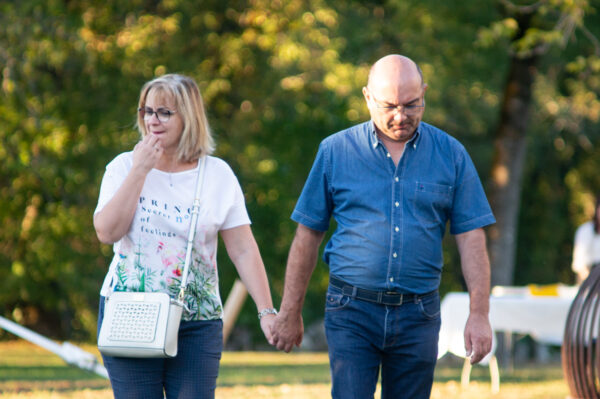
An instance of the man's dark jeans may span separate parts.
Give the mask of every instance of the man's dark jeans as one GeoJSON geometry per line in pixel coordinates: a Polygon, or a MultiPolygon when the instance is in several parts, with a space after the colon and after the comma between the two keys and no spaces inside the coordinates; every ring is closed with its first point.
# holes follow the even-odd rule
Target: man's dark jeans
{"type": "Polygon", "coordinates": [[[399,306],[389,306],[368,302],[343,295],[339,289],[330,285],[327,293],[325,315],[325,326],[329,352],[332,381],[332,398],[337,399],[358,399],[373,398],[377,383],[380,366],[382,378],[382,399],[425,399],[430,397],[437,355],[439,331],[441,322],[440,313],[440,299],[437,291],[418,299],[414,299],[399,306]]]}

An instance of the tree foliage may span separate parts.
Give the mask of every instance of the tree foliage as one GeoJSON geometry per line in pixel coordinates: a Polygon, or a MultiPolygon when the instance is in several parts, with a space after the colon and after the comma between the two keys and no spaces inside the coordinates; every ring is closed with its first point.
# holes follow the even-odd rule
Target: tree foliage
{"type": "MultiPolygon", "coordinates": [[[[569,266],[572,234],[576,225],[589,216],[590,192],[599,187],[597,133],[600,106],[597,99],[600,63],[594,29],[599,26],[594,1],[545,1],[535,17],[546,22],[528,33],[521,43],[512,42],[520,25],[506,13],[507,2],[444,1],[266,0],[197,1],[179,0],[24,0],[0,2],[0,66],[2,70],[0,104],[0,231],[0,313],[58,337],[93,338],[98,292],[113,250],[97,242],[91,221],[105,164],[120,152],[131,149],[138,139],[134,126],[137,97],[144,82],[164,73],[177,72],[193,76],[200,85],[217,140],[217,154],[233,166],[244,190],[254,229],[269,274],[276,303],[281,295],[286,256],[296,226],[288,219],[322,138],[369,117],[361,93],[371,64],[386,53],[404,53],[419,62],[428,84],[426,120],[449,132],[467,146],[487,186],[492,168],[493,136],[501,120],[500,107],[512,56],[533,47],[531,43],[549,43],[533,85],[531,122],[527,130],[529,151],[525,162],[515,276],[516,283],[572,281],[569,266]],[[551,16],[575,12],[568,35],[558,35],[551,16]]],[[[304,315],[308,324],[322,315],[323,293],[327,284],[327,268],[321,261],[311,282],[304,315]]],[[[446,240],[443,291],[462,289],[459,264],[451,237],[446,240]]],[[[222,294],[225,298],[236,275],[223,250],[219,255],[222,294]]],[[[255,326],[254,306],[248,302],[239,322],[255,326]]]]}

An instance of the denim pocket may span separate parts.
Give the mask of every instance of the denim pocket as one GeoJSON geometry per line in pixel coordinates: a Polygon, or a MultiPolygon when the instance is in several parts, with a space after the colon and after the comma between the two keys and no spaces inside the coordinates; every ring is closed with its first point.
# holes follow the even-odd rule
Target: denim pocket
{"type": "Polygon", "coordinates": [[[436,319],[440,317],[440,300],[439,293],[436,293],[423,297],[418,300],[419,309],[422,315],[426,318],[430,320],[436,319]]]}
{"type": "Polygon", "coordinates": [[[413,196],[413,205],[416,218],[426,227],[433,225],[438,225],[445,222],[451,205],[454,190],[452,186],[442,184],[421,182],[417,180],[413,196]]]}
{"type": "Polygon", "coordinates": [[[347,296],[340,293],[327,292],[326,297],[325,311],[334,311],[343,309],[350,301],[350,297],[347,296]]]}

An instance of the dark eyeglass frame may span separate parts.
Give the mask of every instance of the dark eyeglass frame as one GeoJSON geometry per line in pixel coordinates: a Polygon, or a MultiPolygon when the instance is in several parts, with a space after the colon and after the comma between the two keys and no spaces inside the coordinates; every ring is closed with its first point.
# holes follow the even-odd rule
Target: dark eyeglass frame
{"type": "Polygon", "coordinates": [[[384,105],[380,104],[378,100],[371,94],[371,97],[374,103],[377,108],[382,110],[386,113],[393,113],[400,112],[398,113],[404,112],[405,115],[410,116],[417,115],[425,106],[425,100],[423,96],[422,103],[418,105],[384,105]]]}
{"type": "Polygon", "coordinates": [[[170,117],[174,114],[178,112],[164,108],[158,108],[156,111],[149,107],[141,107],[137,109],[145,122],[151,120],[153,115],[155,114],[158,120],[162,123],[167,123],[170,119],[170,117]]]}

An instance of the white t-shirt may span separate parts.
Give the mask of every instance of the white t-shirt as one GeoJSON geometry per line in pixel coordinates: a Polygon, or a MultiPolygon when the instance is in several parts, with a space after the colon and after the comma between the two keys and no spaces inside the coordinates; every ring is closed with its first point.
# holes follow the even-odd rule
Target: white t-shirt
{"type": "Polygon", "coordinates": [[[600,234],[596,234],[594,230],[594,225],[592,221],[585,223],[578,227],[575,234],[572,267],[573,271],[577,273],[577,272],[589,269],[595,264],[600,262],[600,234]]]}
{"type": "MultiPolygon", "coordinates": [[[[126,235],[113,245],[114,255],[101,290],[101,295],[106,296],[113,287],[118,291],[168,292],[173,298],[177,296],[184,264],[197,176],[201,161],[197,168],[175,173],[168,173],[153,168],[148,174],[138,201],[138,205],[130,228],[126,235]]],[[[206,161],[204,181],[200,198],[200,209],[195,236],[185,301],[191,312],[184,312],[183,320],[206,320],[222,318],[222,305],[219,293],[217,266],[218,231],[250,223],[241,187],[231,168],[221,159],[209,156],[206,161]]],[[[133,161],[133,152],[126,152],[119,155],[107,165],[101,186],[98,203],[95,213],[99,212],[114,195],[131,169],[133,161]]]]}

